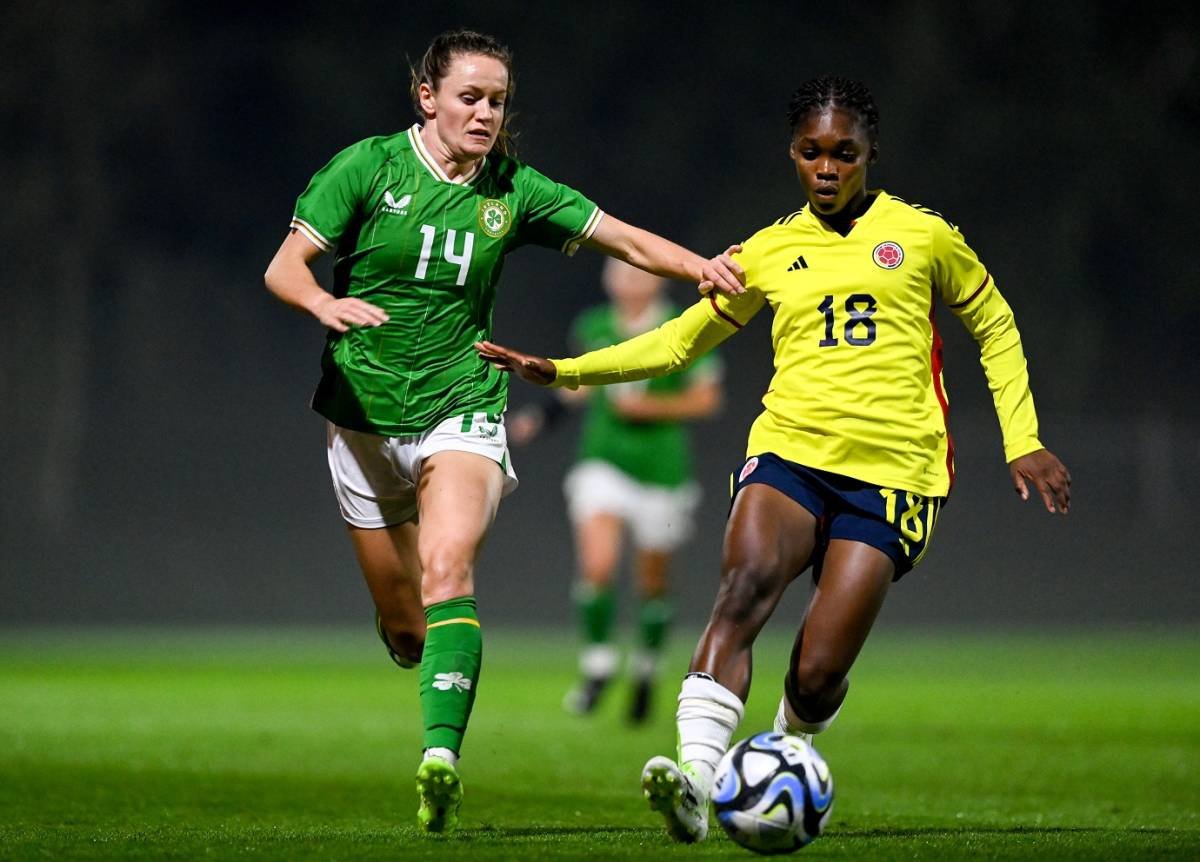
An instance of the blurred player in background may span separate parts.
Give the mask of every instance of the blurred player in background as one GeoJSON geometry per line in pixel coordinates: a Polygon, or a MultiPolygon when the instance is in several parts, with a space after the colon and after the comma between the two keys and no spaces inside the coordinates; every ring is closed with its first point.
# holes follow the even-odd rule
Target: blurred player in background
{"type": "MultiPolygon", "coordinates": [[[[583,715],[591,712],[618,671],[621,656],[613,640],[617,611],[616,575],[621,562],[626,531],[633,547],[633,568],[639,600],[637,645],[627,661],[633,689],[627,716],[635,723],[645,720],[673,612],[667,589],[672,554],[692,535],[701,487],[695,482],[685,422],[713,416],[721,406],[720,364],[716,354],[708,354],[684,371],[650,380],[605,387],[556,390],[546,401],[517,410],[509,422],[509,440],[518,446],[526,443],[563,413],[564,402],[587,401],[578,461],[565,477],[564,490],[574,531],[578,577],[573,590],[584,642],[579,661],[581,679],[565,698],[566,709],[583,715]]],[[[573,323],[571,343],[581,352],[611,345],[650,330],[676,315],[679,310],[664,295],[666,280],[609,257],[604,266],[602,281],[611,302],[587,310],[573,323]]]]}
{"type": "Polygon", "coordinates": [[[327,419],[327,455],[338,503],[377,610],[378,631],[393,659],[404,668],[419,664],[425,756],[417,771],[418,823],[430,832],[454,827],[463,791],[456,764],[478,685],[483,645],[474,595],[475,562],[501,498],[516,487],[502,420],[507,391],[506,378],[479,359],[471,345],[490,332],[493,302],[505,254],[529,242],[572,254],[580,244],[669,277],[707,282],[732,291],[742,290],[724,254],[708,261],[667,240],[607,216],[590,199],[511,158],[505,122],[514,86],[510,51],[488,35],[456,30],[434,38],[413,76],[412,97],[420,122],[398,134],[368,138],[339,153],[315,175],[296,205],[290,231],[266,271],[266,287],[281,300],[316,317],[329,330],[313,407],[327,419]],[[321,288],[311,268],[320,254],[335,253],[333,292],[321,288]]]}
{"type": "Polygon", "coordinates": [[[715,768],[742,717],[750,685],[752,644],[789,584],[811,565],[816,584],[788,664],[775,730],[809,736],[825,730],[838,714],[849,688],[848,674],[893,583],[922,557],[953,480],[953,449],[948,430],[940,340],[933,319],[937,299],[961,320],[977,342],[1000,424],[1011,480],[1022,500],[1037,492],[1050,513],[1069,509],[1070,477],[1062,463],[1041,444],[1023,351],[1012,313],[988,272],[954,226],[937,213],[866,186],[867,168],[877,157],[878,111],[868,90],[855,80],[820,78],[800,86],[789,103],[790,153],[808,205],[754,234],[735,258],[744,269],[747,291],[739,296],[709,296],[657,330],[618,345],[554,363],[491,344],[478,345],[485,358],[534,382],[566,386],[613,383],[670,372],[730,337],[767,304],[772,308],[775,373],[749,437],[747,459],[733,476],[733,502],[725,535],[720,589],[683,683],[677,708],[678,760],[653,757],[642,770],[643,791],[675,840],[692,843],[706,837],[709,792],[715,768]]]}

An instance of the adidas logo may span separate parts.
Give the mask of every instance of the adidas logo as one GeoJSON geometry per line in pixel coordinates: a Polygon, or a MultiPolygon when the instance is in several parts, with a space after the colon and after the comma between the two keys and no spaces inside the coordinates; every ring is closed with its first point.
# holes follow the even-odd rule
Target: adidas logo
{"type": "Polygon", "coordinates": [[[802,254],[788,267],[787,272],[791,272],[803,269],[807,269],[808,265],[802,254]]]}
{"type": "Polygon", "coordinates": [[[385,191],[384,198],[384,210],[392,214],[407,215],[407,206],[412,201],[412,194],[406,194],[396,200],[390,191],[385,191]]]}

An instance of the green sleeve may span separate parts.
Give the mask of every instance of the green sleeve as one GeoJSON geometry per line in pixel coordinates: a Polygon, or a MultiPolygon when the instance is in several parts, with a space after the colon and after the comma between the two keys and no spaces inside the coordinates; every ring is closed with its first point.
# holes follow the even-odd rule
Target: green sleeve
{"type": "Polygon", "coordinates": [[[292,225],[324,251],[332,251],[348,226],[360,215],[361,203],[365,198],[376,169],[371,139],[353,145],[334,156],[330,162],[314,175],[307,188],[297,201],[292,225]]]}
{"type": "Polygon", "coordinates": [[[603,214],[594,203],[570,187],[554,182],[532,168],[521,164],[517,173],[516,181],[522,193],[523,203],[520,230],[520,241],[558,249],[569,255],[574,254],[580,243],[592,235],[603,214]]]}

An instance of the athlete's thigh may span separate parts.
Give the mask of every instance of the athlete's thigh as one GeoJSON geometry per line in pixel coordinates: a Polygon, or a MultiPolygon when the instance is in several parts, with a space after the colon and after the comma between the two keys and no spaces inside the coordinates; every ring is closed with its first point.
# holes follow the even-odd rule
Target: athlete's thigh
{"type": "Polygon", "coordinates": [[[505,474],[496,461],[476,453],[444,449],[425,459],[421,467],[417,490],[419,527],[418,550],[423,567],[427,569],[432,555],[443,554],[465,557],[468,563],[473,563],[489,528],[495,517],[504,487],[505,474]]]}
{"type": "Polygon", "coordinates": [[[765,483],[751,483],[742,487],[735,497],[725,532],[722,567],[723,572],[746,570],[775,573],[781,580],[781,589],[803,571],[811,561],[818,537],[816,516],[807,508],[777,488],[765,483]]]}
{"type": "Polygon", "coordinates": [[[895,571],[895,563],[881,550],[861,542],[841,539],[831,539],[825,552],[822,574],[813,594],[803,627],[801,641],[800,664],[819,668],[834,675],[843,675],[848,672],[867,637],[882,606],[895,571]]]}

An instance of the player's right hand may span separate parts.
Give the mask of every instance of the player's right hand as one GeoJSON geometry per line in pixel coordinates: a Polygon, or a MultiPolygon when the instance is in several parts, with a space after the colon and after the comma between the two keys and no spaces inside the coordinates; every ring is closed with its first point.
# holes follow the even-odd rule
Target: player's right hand
{"type": "Polygon", "coordinates": [[[728,295],[735,296],[745,292],[745,271],[731,256],[742,251],[742,246],[736,244],[730,246],[727,250],[706,262],[702,270],[702,278],[698,285],[698,291],[703,296],[707,295],[715,289],[728,295]]]}
{"type": "Polygon", "coordinates": [[[489,341],[478,341],[473,345],[481,358],[500,370],[514,374],[528,382],[540,385],[548,385],[556,379],[557,373],[555,366],[548,359],[520,352],[489,341]]]}
{"type": "Polygon", "coordinates": [[[376,327],[390,319],[383,309],[357,298],[351,297],[336,298],[327,294],[329,298],[322,301],[311,309],[313,315],[325,326],[339,333],[343,333],[353,326],[376,327]]]}

